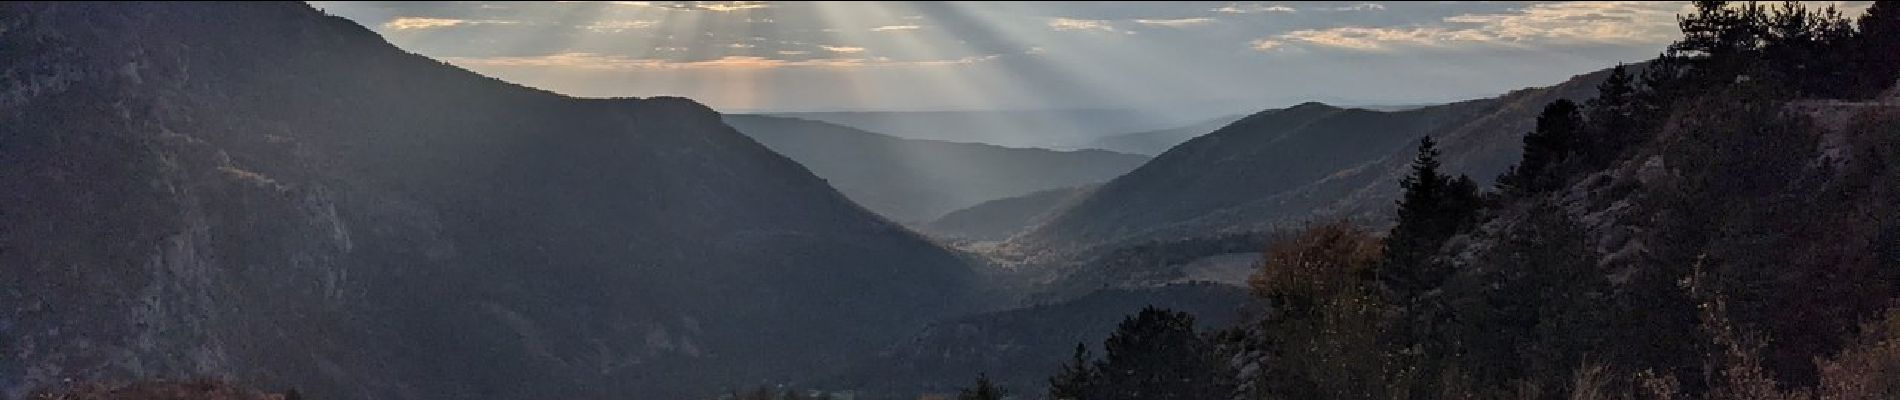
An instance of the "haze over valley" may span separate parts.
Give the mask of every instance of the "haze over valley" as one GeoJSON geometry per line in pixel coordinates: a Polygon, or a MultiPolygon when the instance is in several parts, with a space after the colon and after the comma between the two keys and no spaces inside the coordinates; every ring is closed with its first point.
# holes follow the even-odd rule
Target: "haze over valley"
{"type": "Polygon", "coordinates": [[[869,399],[1046,400],[1515,399],[1628,400],[1878,399],[1900,391],[1900,2],[341,2],[0,2],[0,400],[397,399],[869,399]]]}

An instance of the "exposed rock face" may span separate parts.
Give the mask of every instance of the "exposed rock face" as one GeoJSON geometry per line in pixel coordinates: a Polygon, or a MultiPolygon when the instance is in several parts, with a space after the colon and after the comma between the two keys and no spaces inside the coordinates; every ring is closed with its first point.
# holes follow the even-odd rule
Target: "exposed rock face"
{"type": "Polygon", "coordinates": [[[294,387],[317,398],[673,398],[733,384],[797,378],[845,356],[878,348],[927,321],[968,307],[968,268],[946,251],[857,207],[801,167],[725,126],[717,113],[686,99],[574,99],[493,80],[393,48],[365,28],[298,3],[0,3],[0,277],[0,388],[7,398],[53,382],[220,376],[271,387],[294,387]]]}

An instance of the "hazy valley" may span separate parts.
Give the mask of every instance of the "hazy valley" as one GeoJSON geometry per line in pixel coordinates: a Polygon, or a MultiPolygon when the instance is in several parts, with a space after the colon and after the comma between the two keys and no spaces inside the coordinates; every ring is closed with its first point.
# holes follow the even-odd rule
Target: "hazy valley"
{"type": "MultiPolygon", "coordinates": [[[[535,4],[123,3],[0,2],[0,370],[0,399],[1069,399],[1865,399],[1900,394],[1900,136],[1900,3],[1879,1],[1840,12],[1824,5],[1697,2],[1666,13],[1677,26],[1642,60],[1608,62],[1469,100],[1426,104],[1394,95],[1380,108],[1300,102],[1266,108],[1238,100],[1211,107],[1151,98],[1152,108],[1079,107],[1017,110],[728,112],[691,97],[582,97],[518,83],[477,68],[568,67],[658,81],[707,69],[737,77],[819,81],[799,71],[867,69],[864,83],[906,67],[954,67],[1010,58],[878,59],[862,47],[823,45],[833,59],[794,50],[684,62],[567,52],[537,59],[517,54],[533,40],[425,55],[416,49],[468,40],[418,31],[558,26],[464,15],[363,22],[372,13],[577,7],[532,18],[612,15],[790,24],[793,7],[812,7],[839,27],[846,5],[739,2],[535,4]]],[[[1234,16],[1399,11],[1403,5],[1233,3],[1183,9],[1212,18],[1060,18],[1036,29],[1158,42],[1191,27],[1235,29],[1234,16]]],[[[919,32],[1020,4],[918,4],[868,34],[919,32]]],[[[720,48],[731,52],[800,42],[793,34],[755,28],[720,48]]],[[[561,29],[605,35],[663,30],[631,20],[561,29]]],[[[1002,28],[959,36],[971,49],[1012,36],[1002,28]]],[[[1161,4],[1096,5],[1107,13],[1161,4]]],[[[697,51],[656,40],[657,52],[697,51]]],[[[1082,77],[1110,70],[1066,64],[1082,77]]],[[[1046,55],[1040,46],[1007,57],[1046,55]]]]}

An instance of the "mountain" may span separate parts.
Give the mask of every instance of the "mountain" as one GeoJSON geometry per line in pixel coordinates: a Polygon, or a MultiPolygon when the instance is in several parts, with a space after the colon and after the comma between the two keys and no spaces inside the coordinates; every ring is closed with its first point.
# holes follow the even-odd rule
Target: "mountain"
{"type": "Polygon", "coordinates": [[[756,115],[727,115],[724,121],[774,150],[801,163],[856,202],[897,222],[920,225],[951,211],[998,199],[1019,196],[1043,190],[1104,182],[1129,171],[1146,161],[1148,157],[1097,150],[1060,151],[1032,148],[1013,148],[984,144],[905,139],[815,120],[756,115]]]}
{"type": "Polygon", "coordinates": [[[951,212],[918,228],[922,232],[933,236],[963,240],[996,242],[1006,240],[1011,236],[1041,223],[1074,199],[1084,196],[1096,187],[1092,185],[1045,190],[1021,196],[989,201],[963,209],[951,212]]]}
{"type": "Polygon", "coordinates": [[[1003,146],[1066,149],[1086,148],[1088,143],[1114,133],[1155,130],[1191,124],[1199,120],[1126,109],[1078,109],[1072,110],[928,111],[863,111],[775,113],[769,115],[821,121],[904,138],[970,143],[984,143],[1003,146]]]}
{"type": "Polygon", "coordinates": [[[1184,283],[1149,288],[1105,290],[1063,302],[968,316],[936,323],[839,376],[819,381],[823,385],[858,388],[870,395],[891,398],[915,398],[927,393],[954,393],[982,372],[1012,393],[1031,398],[1039,397],[1047,384],[1044,378],[1054,373],[1070,355],[1077,344],[1087,344],[1095,354],[1102,354],[1102,343],[1125,317],[1149,305],[1195,314],[1201,329],[1213,330],[1238,320],[1250,312],[1243,307],[1249,295],[1244,288],[1210,283],[1184,283]]]}
{"type": "Polygon", "coordinates": [[[1135,154],[1158,155],[1179,144],[1198,136],[1213,132],[1245,116],[1231,115],[1217,118],[1185,126],[1158,130],[1121,134],[1098,139],[1090,143],[1087,147],[1135,154]]]}
{"type": "Polygon", "coordinates": [[[8,3],[0,8],[0,223],[0,362],[0,397],[17,398],[31,388],[57,382],[212,376],[262,388],[294,388],[314,398],[685,398],[730,386],[799,379],[877,349],[935,319],[972,309],[973,272],[950,252],[850,202],[807,169],[728,127],[714,110],[682,98],[577,99],[503,82],[399,50],[366,28],[299,3],[8,3]]]}
{"type": "Polygon", "coordinates": [[[1584,74],[1550,87],[1522,89],[1498,97],[1399,111],[1342,108],[1316,103],[1260,112],[1173,148],[1126,175],[1109,182],[1038,227],[1013,239],[1005,249],[1017,257],[1048,262],[1085,259],[1117,247],[1231,233],[1266,232],[1299,226],[1311,220],[1341,217],[1378,223],[1392,210],[1401,177],[1420,137],[1430,135],[1439,141],[1447,169],[1487,183],[1517,160],[1522,135],[1531,129],[1536,114],[1546,103],[1559,98],[1580,99],[1594,95],[1594,87],[1608,72],[1584,74]]]}

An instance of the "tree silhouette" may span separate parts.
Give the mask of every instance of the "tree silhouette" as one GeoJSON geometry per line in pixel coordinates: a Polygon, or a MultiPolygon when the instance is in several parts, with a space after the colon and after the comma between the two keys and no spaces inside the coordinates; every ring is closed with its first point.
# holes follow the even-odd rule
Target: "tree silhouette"
{"type": "Polygon", "coordinates": [[[1056,400],[1078,400],[1090,398],[1090,393],[1099,383],[1099,372],[1092,367],[1092,358],[1085,344],[1078,343],[1070,361],[1061,368],[1063,369],[1050,379],[1049,398],[1056,400]]]}
{"type": "Polygon", "coordinates": [[[1583,146],[1584,121],[1577,104],[1569,100],[1560,99],[1547,105],[1536,121],[1536,128],[1524,137],[1522,160],[1498,180],[1507,193],[1519,195],[1542,192],[1557,188],[1564,179],[1563,169],[1566,162],[1575,157],[1583,146]]]}
{"type": "Polygon", "coordinates": [[[986,375],[979,375],[973,387],[961,389],[957,397],[958,400],[1002,400],[1003,392],[998,388],[988,379],[986,375]]]}
{"type": "Polygon", "coordinates": [[[1610,74],[1598,87],[1598,95],[1587,102],[1587,133],[1583,139],[1584,146],[1583,155],[1588,166],[1600,168],[1621,157],[1626,150],[1644,140],[1647,127],[1638,125],[1638,92],[1634,76],[1629,73],[1626,66],[1619,64],[1611,70],[1610,74]]]}
{"type": "Polygon", "coordinates": [[[1853,54],[1859,55],[1855,69],[1864,92],[1861,97],[1870,97],[1879,93],[1882,88],[1893,88],[1898,83],[1895,79],[1900,78],[1900,1],[1875,1],[1858,21],[1858,36],[1853,54]]]}
{"type": "Polygon", "coordinates": [[[1105,357],[1095,366],[1101,377],[1100,386],[1088,392],[1087,400],[1198,400],[1227,398],[1233,392],[1228,382],[1231,374],[1215,353],[1213,345],[1195,331],[1195,318],[1190,314],[1151,307],[1146,307],[1137,314],[1124,320],[1113,335],[1105,341],[1105,357]]]}
{"type": "Polygon", "coordinates": [[[1400,182],[1404,193],[1398,204],[1398,221],[1386,239],[1386,260],[1373,272],[1377,279],[1401,299],[1408,299],[1439,284],[1449,272],[1430,260],[1444,242],[1474,220],[1480,204],[1476,186],[1468,177],[1453,178],[1440,171],[1439,152],[1430,136],[1421,139],[1411,172],[1400,182]]]}

